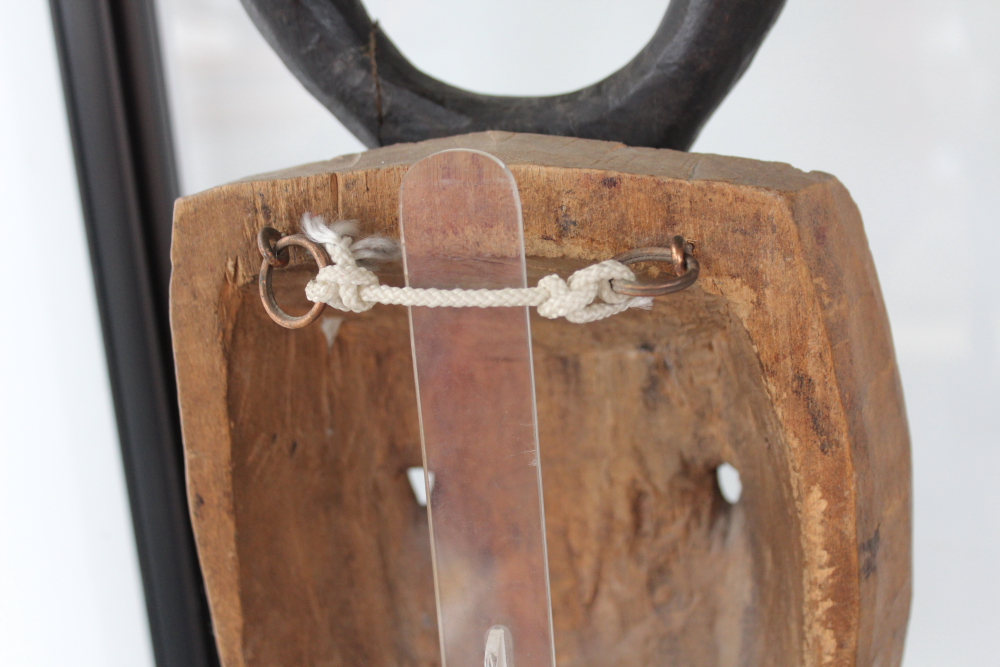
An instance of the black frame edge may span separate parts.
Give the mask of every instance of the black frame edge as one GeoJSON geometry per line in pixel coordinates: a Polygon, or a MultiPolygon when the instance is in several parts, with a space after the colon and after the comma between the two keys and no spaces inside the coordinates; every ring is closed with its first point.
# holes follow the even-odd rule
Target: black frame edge
{"type": "Polygon", "coordinates": [[[216,667],[219,663],[187,508],[182,449],[169,325],[168,295],[170,270],[169,256],[173,201],[179,195],[153,1],[149,0],[50,0],[53,22],[107,360],[155,660],[158,667],[216,667]]]}

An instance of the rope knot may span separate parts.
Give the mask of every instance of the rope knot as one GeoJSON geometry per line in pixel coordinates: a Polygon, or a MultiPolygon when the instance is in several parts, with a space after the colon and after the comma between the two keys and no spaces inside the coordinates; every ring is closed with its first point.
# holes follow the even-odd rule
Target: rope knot
{"type": "Polygon", "coordinates": [[[451,290],[380,286],[378,276],[361,263],[376,263],[397,257],[400,251],[394,241],[381,237],[370,237],[354,243],[358,230],[354,221],[339,222],[328,226],[321,217],[306,214],[302,220],[303,231],[313,241],[324,245],[333,264],[322,269],[306,288],[306,296],[311,301],[324,303],[341,310],[351,312],[365,312],[378,303],[432,307],[486,307],[537,306],[539,314],[550,319],[564,317],[573,323],[585,323],[605,318],[633,307],[650,308],[652,301],[649,297],[632,297],[616,293],[612,288],[612,280],[635,280],[635,275],[626,265],[614,260],[607,260],[577,271],[566,280],[556,275],[545,276],[535,288],[510,288],[494,290],[451,290]]]}
{"type": "Polygon", "coordinates": [[[361,267],[336,264],[322,268],[316,277],[306,287],[306,295],[309,300],[315,302],[324,302],[337,309],[349,312],[363,312],[372,308],[375,302],[366,301],[361,293],[361,287],[379,285],[378,277],[371,270],[361,267]]]}
{"type": "Polygon", "coordinates": [[[563,317],[574,323],[584,323],[598,320],[623,311],[631,307],[647,308],[651,306],[651,299],[631,297],[618,294],[612,289],[611,281],[615,279],[634,280],[635,276],[630,268],[614,260],[606,260],[580,270],[571,275],[567,281],[556,275],[546,276],[539,281],[538,288],[548,292],[548,298],[538,306],[538,313],[544,317],[552,319],[563,317]],[[598,296],[604,303],[594,303],[598,296]]]}
{"type": "Polygon", "coordinates": [[[360,242],[353,242],[358,230],[356,221],[341,221],[328,226],[322,217],[306,213],[302,220],[303,231],[311,240],[323,244],[333,264],[320,270],[318,274],[306,287],[306,296],[312,302],[323,302],[337,309],[349,312],[363,312],[372,308],[376,302],[367,300],[362,295],[362,288],[379,285],[379,279],[371,270],[358,264],[364,262],[375,264],[393,259],[398,253],[398,248],[393,241],[380,237],[370,237],[360,242]]]}

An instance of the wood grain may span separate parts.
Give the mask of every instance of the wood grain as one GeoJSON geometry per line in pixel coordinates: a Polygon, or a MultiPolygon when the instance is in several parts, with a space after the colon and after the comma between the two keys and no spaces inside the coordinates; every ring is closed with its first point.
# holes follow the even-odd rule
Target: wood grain
{"type": "MultiPolygon", "coordinates": [[[[801,172],[785,165],[536,135],[485,133],[386,148],[253,178],[179,200],[176,207],[172,314],[192,513],[219,645],[226,667],[277,665],[436,665],[438,656],[426,515],[415,503],[404,470],[421,462],[405,309],[381,306],[357,316],[329,312],[323,324],[289,332],[268,321],[256,294],[256,232],[266,224],[290,233],[304,211],[360,220],[364,232],[396,235],[399,183],[408,165],[444,148],[465,147],[491,152],[508,164],[520,187],[531,281],[547,270],[565,271],[637,246],[661,245],[678,232],[695,242],[702,273],[696,288],[656,300],[653,312],[631,312],[589,325],[532,320],[557,660],[563,666],[675,664],[700,665],[892,666],[900,663],[910,599],[910,459],[905,413],[885,310],[858,211],[843,186],[828,174],[801,172]],[[740,469],[745,489],[739,503],[729,506],[717,489],[713,469],[724,460],[740,469]]],[[[311,271],[305,257],[294,257],[297,267],[280,273],[279,299],[291,309],[311,271]]]]}

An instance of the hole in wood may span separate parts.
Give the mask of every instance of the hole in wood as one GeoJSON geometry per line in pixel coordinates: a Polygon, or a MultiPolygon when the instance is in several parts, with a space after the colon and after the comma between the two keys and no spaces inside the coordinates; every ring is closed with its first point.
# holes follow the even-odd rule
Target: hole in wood
{"type": "Polygon", "coordinates": [[[425,481],[425,473],[423,467],[411,467],[407,469],[407,477],[414,495],[415,500],[420,507],[426,507],[428,502],[427,484],[433,489],[434,483],[434,471],[429,472],[425,481]]]}
{"type": "Polygon", "coordinates": [[[720,491],[724,499],[730,504],[736,504],[740,499],[743,488],[740,473],[735,467],[725,462],[717,467],[716,472],[717,483],[720,491]]]}

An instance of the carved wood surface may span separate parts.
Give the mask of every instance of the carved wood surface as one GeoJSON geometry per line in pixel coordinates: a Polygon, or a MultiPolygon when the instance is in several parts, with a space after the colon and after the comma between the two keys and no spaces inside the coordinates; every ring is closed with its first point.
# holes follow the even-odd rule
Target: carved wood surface
{"type": "MultiPolygon", "coordinates": [[[[562,665],[899,665],[910,600],[910,461],[905,413],[886,314],[858,211],[843,186],[831,176],[772,163],[534,135],[484,133],[385,148],[234,183],[179,200],[175,212],[172,316],[192,514],[219,644],[225,667],[277,665],[434,665],[439,663],[426,517],[409,488],[404,470],[421,464],[406,311],[382,305],[358,316],[328,311],[321,323],[293,332],[267,320],[256,293],[256,232],[266,224],[291,233],[304,211],[359,220],[364,232],[396,235],[399,183],[408,165],[443,148],[468,147],[492,153],[508,164],[520,187],[531,281],[548,270],[566,271],[634,247],[664,244],[678,232],[694,241],[703,273],[694,289],[657,299],[654,308],[583,326],[532,318],[557,661],[562,665]],[[717,489],[714,470],[724,460],[739,468],[745,489],[739,502],[729,506],[717,489]]],[[[298,267],[280,273],[279,300],[306,309],[300,290],[311,273],[305,257],[294,257],[298,267]]]]}

